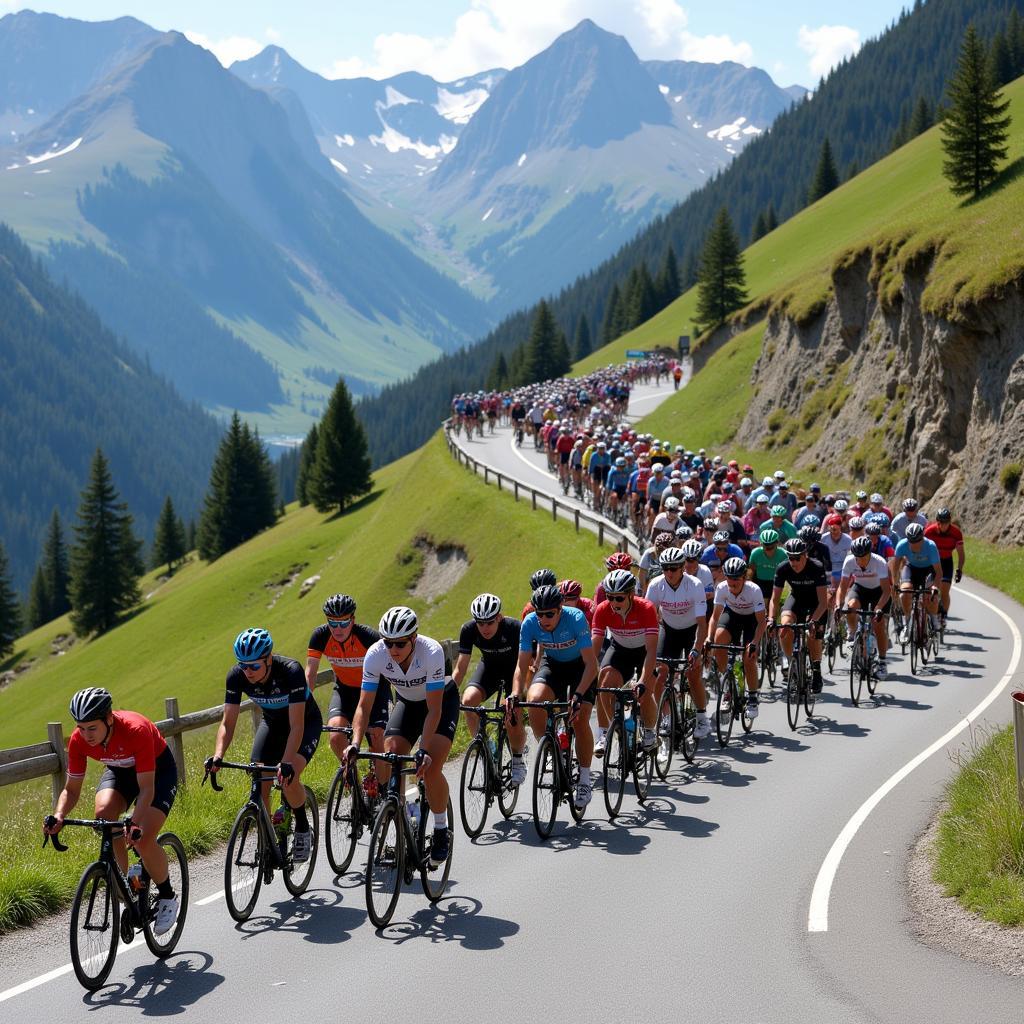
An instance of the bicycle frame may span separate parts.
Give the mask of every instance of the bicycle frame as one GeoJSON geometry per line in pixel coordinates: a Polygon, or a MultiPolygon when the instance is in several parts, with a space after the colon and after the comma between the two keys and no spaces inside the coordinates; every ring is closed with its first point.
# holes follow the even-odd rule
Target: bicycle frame
{"type": "MultiPolygon", "coordinates": [[[[405,859],[406,869],[406,883],[411,882],[414,873],[423,866],[417,847],[417,839],[406,811],[407,801],[403,777],[416,773],[416,755],[408,755],[368,752],[359,752],[356,759],[386,762],[391,768],[391,773],[384,796],[377,810],[378,817],[386,806],[395,806],[399,812],[399,817],[403,824],[403,836],[406,852],[413,851],[413,857],[405,859]]],[[[421,830],[425,827],[424,813],[430,810],[426,800],[425,787],[422,779],[417,779],[418,801],[421,809],[419,826],[421,830]]]]}
{"type": "MultiPolygon", "coordinates": [[[[263,836],[265,853],[271,860],[271,867],[284,871],[287,866],[280,850],[278,840],[267,805],[262,798],[262,784],[276,781],[277,773],[277,766],[257,763],[246,764],[222,761],[220,769],[240,770],[249,774],[251,779],[251,790],[244,806],[252,806],[256,808],[260,829],[263,836]]],[[[203,784],[209,779],[212,788],[219,793],[223,788],[216,779],[216,773],[207,771],[203,779],[203,784]]]]}
{"type": "Polygon", "coordinates": [[[557,768],[559,783],[560,799],[567,798],[571,803],[573,799],[571,773],[569,764],[573,743],[574,732],[568,715],[569,702],[531,702],[519,701],[516,708],[543,708],[548,712],[544,734],[551,737],[559,754],[555,761],[557,768]],[[558,741],[557,723],[563,720],[568,741],[566,749],[562,750],[558,741]]]}
{"type": "Polygon", "coordinates": [[[634,766],[637,762],[637,729],[643,730],[644,726],[639,712],[639,700],[632,687],[598,687],[598,694],[607,694],[613,698],[614,706],[611,720],[609,724],[609,732],[612,725],[621,722],[624,726],[627,719],[634,721],[634,729],[626,731],[632,738],[626,745],[626,759],[625,770],[627,774],[632,771],[634,766]],[[628,703],[629,711],[628,717],[625,710],[628,703]]]}

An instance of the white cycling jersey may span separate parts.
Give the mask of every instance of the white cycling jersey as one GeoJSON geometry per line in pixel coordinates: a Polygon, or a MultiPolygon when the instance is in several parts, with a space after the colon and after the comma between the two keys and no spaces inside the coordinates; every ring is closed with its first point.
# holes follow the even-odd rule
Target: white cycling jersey
{"type": "Polygon", "coordinates": [[[853,539],[847,534],[841,533],[838,541],[833,541],[831,533],[827,532],[820,537],[820,542],[829,553],[832,573],[840,573],[843,569],[845,561],[849,554],[853,539]]]}
{"type": "Polygon", "coordinates": [[[715,583],[710,567],[702,563],[698,563],[695,574],[697,579],[704,585],[705,599],[710,599],[714,593],[715,583]]]}
{"type": "Polygon", "coordinates": [[[684,572],[678,588],[672,589],[664,575],[660,576],[649,585],[645,596],[660,612],[662,621],[668,626],[674,629],[682,629],[694,626],[698,616],[704,618],[706,614],[706,600],[704,584],[699,579],[684,572]]]}
{"type": "Polygon", "coordinates": [[[889,579],[889,569],[887,561],[879,555],[873,553],[869,555],[867,567],[861,568],[858,564],[854,555],[849,555],[844,562],[842,570],[843,577],[851,579],[856,584],[865,589],[879,589],[883,581],[889,579]]]}
{"type": "Polygon", "coordinates": [[[727,580],[723,580],[715,589],[714,605],[721,607],[725,607],[735,614],[748,616],[765,611],[764,596],[759,586],[751,581],[745,581],[743,586],[738,595],[733,594],[729,587],[727,580]]]}
{"type": "Polygon", "coordinates": [[[424,701],[428,692],[444,690],[446,684],[444,650],[436,640],[423,636],[417,636],[415,648],[407,669],[403,671],[386,647],[383,640],[378,640],[367,650],[363,663],[362,690],[376,691],[382,679],[392,684],[396,697],[406,701],[424,701]]]}

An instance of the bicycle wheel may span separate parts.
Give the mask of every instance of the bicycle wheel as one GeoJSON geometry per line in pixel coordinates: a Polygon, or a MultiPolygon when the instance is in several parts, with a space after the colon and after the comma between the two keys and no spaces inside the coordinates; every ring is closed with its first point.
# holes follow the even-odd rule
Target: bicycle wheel
{"type": "Polygon", "coordinates": [[[922,610],[919,617],[919,636],[921,637],[920,658],[922,666],[927,665],[931,654],[930,644],[932,639],[931,634],[930,625],[927,612],[922,605],[922,610]]]}
{"type": "Polygon", "coordinates": [[[550,735],[544,734],[539,743],[535,760],[532,799],[534,823],[537,833],[542,840],[550,836],[553,829],[560,797],[558,766],[556,762],[555,744],[550,735]]]}
{"type": "Polygon", "coordinates": [[[695,734],[697,713],[692,696],[687,685],[683,692],[682,711],[680,728],[681,736],[681,750],[686,761],[692,765],[699,745],[699,741],[695,734]]]}
{"type": "Polygon", "coordinates": [[[81,878],[73,901],[70,928],[71,957],[76,976],[85,989],[94,991],[103,985],[113,965],[120,937],[120,903],[112,883],[112,874],[107,865],[98,861],[88,865],[81,878]]]}
{"type": "Polygon", "coordinates": [[[717,739],[720,747],[725,747],[728,743],[731,736],[734,715],[733,696],[733,688],[729,671],[721,674],[714,668],[709,681],[716,694],[716,703],[715,722],[717,739]]]}
{"type": "Polygon", "coordinates": [[[787,719],[791,730],[795,731],[798,723],[801,694],[802,666],[801,660],[795,656],[790,660],[790,668],[787,679],[786,699],[787,703],[787,719]]]}
{"type": "Polygon", "coordinates": [[[834,669],[839,647],[838,634],[838,626],[833,616],[829,622],[829,627],[826,636],[826,650],[828,667],[830,675],[834,672],[834,669]]]}
{"type": "Polygon", "coordinates": [[[910,666],[911,674],[916,674],[920,655],[919,646],[919,618],[916,608],[911,613],[909,646],[910,656],[910,666]]]}
{"type": "Polygon", "coordinates": [[[672,763],[677,725],[677,711],[674,691],[667,685],[659,709],[657,727],[658,745],[654,759],[654,767],[660,780],[665,781],[672,763]]]}
{"type": "Polygon", "coordinates": [[[852,638],[849,663],[849,673],[851,701],[854,707],[859,705],[863,685],[862,662],[865,658],[862,635],[858,633],[852,638]]]}
{"type": "Polygon", "coordinates": [[[225,897],[230,916],[239,923],[246,921],[254,908],[263,880],[264,840],[256,808],[247,803],[239,812],[232,828],[226,853],[225,868],[225,897]]]}
{"type": "Polygon", "coordinates": [[[357,800],[351,781],[353,773],[340,766],[332,782],[327,798],[324,823],[325,835],[325,848],[328,861],[336,875],[343,875],[350,865],[354,854],[360,828],[357,800]]]}
{"type": "Polygon", "coordinates": [[[803,680],[802,684],[804,709],[808,719],[812,718],[817,696],[814,691],[809,659],[809,654],[806,648],[803,648],[801,660],[802,664],[802,674],[803,680]]]}
{"type": "Polygon", "coordinates": [[[478,736],[470,744],[464,757],[460,785],[460,814],[464,830],[470,838],[475,838],[481,833],[486,822],[487,812],[490,801],[487,761],[490,755],[485,746],[485,741],[478,736]]]}
{"type": "Polygon", "coordinates": [[[509,739],[507,734],[501,729],[498,747],[498,804],[503,817],[507,819],[513,814],[518,800],[520,787],[511,785],[511,769],[512,753],[509,739]]]}
{"type": "Polygon", "coordinates": [[[748,694],[744,678],[742,683],[738,682],[734,683],[734,706],[741,709],[740,718],[741,724],[745,733],[750,733],[753,726],[754,719],[749,716],[748,711],[749,705],[748,694]]]}
{"type": "Polygon", "coordinates": [[[610,819],[614,819],[620,810],[624,794],[626,779],[627,756],[624,723],[620,720],[613,720],[607,731],[604,761],[604,799],[606,810],[610,819]]]}
{"type": "Polygon", "coordinates": [[[874,695],[876,691],[878,683],[878,678],[875,672],[875,663],[874,659],[867,659],[862,666],[862,672],[869,695],[874,695]]]}
{"type": "Polygon", "coordinates": [[[579,780],[579,764],[576,749],[576,742],[575,731],[570,731],[570,745],[568,751],[563,752],[563,778],[568,783],[569,791],[568,803],[571,816],[578,825],[585,817],[585,807],[576,807],[575,796],[579,780]]]}
{"type": "Polygon", "coordinates": [[[392,797],[381,807],[371,834],[365,876],[365,896],[368,915],[377,928],[384,928],[391,920],[399,897],[404,872],[405,840],[403,824],[400,819],[401,809],[392,797]]]}
{"type": "MultiPolygon", "coordinates": [[[[633,782],[638,801],[643,805],[648,794],[653,776],[657,749],[650,752],[643,752],[641,738],[639,735],[634,754],[632,769],[633,782]]],[[[642,721],[638,719],[637,724],[639,730],[643,728],[642,721]]]]}
{"type": "Polygon", "coordinates": [[[309,787],[304,786],[306,796],[305,803],[306,813],[311,833],[311,845],[310,856],[306,861],[296,864],[292,857],[295,833],[295,817],[293,813],[286,845],[287,855],[285,859],[286,866],[283,875],[285,886],[293,896],[300,896],[307,888],[312,878],[317,858],[319,845],[319,816],[317,800],[309,787]]]}
{"type": "Polygon", "coordinates": [[[150,880],[144,887],[139,899],[142,915],[143,932],[147,945],[154,955],[162,959],[170,955],[179,941],[186,917],[189,898],[189,879],[187,859],[183,844],[177,836],[170,832],[164,832],[156,840],[167,856],[169,872],[168,879],[179,901],[179,907],[176,919],[171,929],[161,935],[156,935],[153,930],[159,896],[156,885],[150,880]]]}
{"type": "Polygon", "coordinates": [[[451,867],[454,844],[453,807],[449,797],[447,811],[449,825],[447,830],[449,839],[448,856],[444,863],[436,867],[431,867],[427,856],[430,831],[421,824],[418,840],[420,851],[420,873],[423,890],[429,901],[434,904],[443,896],[446,889],[451,867]]]}

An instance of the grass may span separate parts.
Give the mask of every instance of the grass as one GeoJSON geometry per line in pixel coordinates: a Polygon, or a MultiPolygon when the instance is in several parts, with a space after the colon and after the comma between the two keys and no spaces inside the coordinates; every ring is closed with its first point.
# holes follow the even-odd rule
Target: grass
{"type": "Polygon", "coordinates": [[[948,805],[940,817],[935,850],[934,877],[948,895],[957,897],[963,906],[987,919],[1008,927],[1024,926],[1024,813],[1018,803],[1013,731],[1010,726],[975,744],[970,758],[961,762],[959,771],[947,790],[948,805]]]}

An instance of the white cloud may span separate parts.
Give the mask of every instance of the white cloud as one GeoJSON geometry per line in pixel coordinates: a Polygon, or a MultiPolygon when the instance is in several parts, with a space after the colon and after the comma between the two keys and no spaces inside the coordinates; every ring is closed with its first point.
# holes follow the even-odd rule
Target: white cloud
{"type": "Polygon", "coordinates": [[[204,34],[186,30],[184,34],[189,41],[206,49],[213,53],[223,66],[227,67],[236,61],[249,59],[263,50],[264,44],[252,38],[239,36],[232,36],[217,40],[212,40],[204,34]]]}
{"type": "Polygon", "coordinates": [[[469,7],[455,21],[450,34],[431,37],[399,32],[379,35],[374,41],[372,59],[350,58],[336,60],[323,74],[333,78],[364,76],[383,78],[408,70],[418,70],[446,82],[496,66],[517,67],[551,44],[555,37],[588,17],[605,29],[625,36],[642,59],[685,59],[707,61],[734,60],[748,64],[754,56],[751,44],[722,35],[699,36],[689,31],[687,10],[676,0],[469,0],[469,7]]]}
{"type": "Polygon", "coordinates": [[[845,57],[855,55],[860,48],[861,44],[858,30],[849,26],[837,25],[823,25],[812,29],[805,25],[800,27],[798,35],[798,43],[801,49],[810,55],[807,67],[815,81],[827,75],[831,69],[845,57]]]}
{"type": "Polygon", "coordinates": [[[273,43],[279,43],[282,37],[282,33],[276,28],[268,26],[264,33],[266,38],[273,43]]]}

